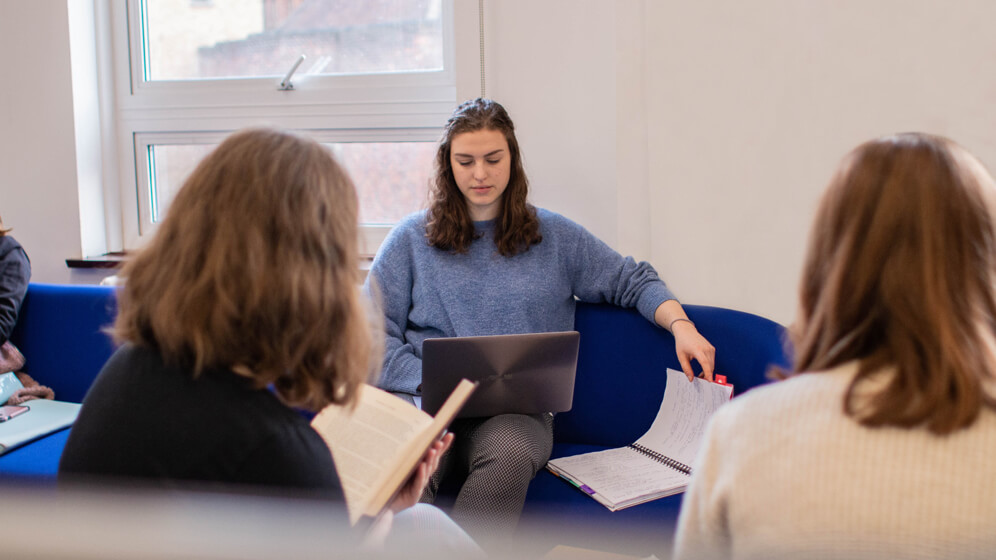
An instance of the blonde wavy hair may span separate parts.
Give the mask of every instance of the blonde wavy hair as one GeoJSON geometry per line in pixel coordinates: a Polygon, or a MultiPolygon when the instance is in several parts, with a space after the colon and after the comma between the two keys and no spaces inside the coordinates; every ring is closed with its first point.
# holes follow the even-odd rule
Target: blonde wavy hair
{"type": "Polygon", "coordinates": [[[380,363],[381,346],[376,315],[369,313],[359,292],[357,230],[357,196],[352,182],[327,149],[313,141],[273,129],[249,129],[232,134],[198,165],[176,196],[164,220],[149,245],[126,264],[120,275],[125,282],[119,293],[119,312],[112,330],[115,340],[156,348],[167,363],[190,369],[195,377],[212,368],[229,369],[252,379],[258,389],[271,385],[286,404],[316,411],[330,403],[353,403],[359,386],[370,378],[380,363]]]}

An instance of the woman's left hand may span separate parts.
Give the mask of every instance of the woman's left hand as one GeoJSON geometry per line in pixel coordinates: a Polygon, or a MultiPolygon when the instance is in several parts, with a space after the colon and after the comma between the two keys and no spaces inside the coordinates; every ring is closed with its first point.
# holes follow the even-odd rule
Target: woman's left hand
{"type": "Polygon", "coordinates": [[[392,503],[390,509],[396,513],[413,506],[418,502],[431,476],[437,469],[441,457],[451,445],[454,437],[452,433],[447,433],[444,437],[437,441],[429,448],[415,472],[402,489],[392,503]]]}
{"type": "Polygon", "coordinates": [[[683,371],[691,382],[695,376],[691,364],[691,359],[697,361],[702,369],[702,375],[707,381],[712,381],[715,362],[715,348],[700,334],[692,323],[688,321],[677,321],[672,326],[672,333],[675,339],[675,347],[677,356],[683,371]]]}

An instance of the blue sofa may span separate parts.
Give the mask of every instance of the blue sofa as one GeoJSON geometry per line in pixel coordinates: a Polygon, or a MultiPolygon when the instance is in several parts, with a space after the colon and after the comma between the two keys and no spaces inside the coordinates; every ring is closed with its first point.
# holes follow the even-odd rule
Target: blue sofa
{"type": "MultiPolygon", "coordinates": [[[[674,351],[674,338],[666,331],[651,324],[634,311],[609,305],[578,303],[575,328],[581,335],[573,410],[556,416],[553,457],[557,457],[630,444],[644,433],[656,415],[665,387],[664,368],[680,369],[674,351]]],[[[25,371],[41,383],[53,388],[57,399],[80,402],[114,347],[102,329],[113,321],[116,306],[113,287],[36,284],[31,283],[12,339],[28,359],[25,371]]],[[[556,543],[574,542],[598,549],[600,535],[630,536],[635,530],[641,539],[651,535],[653,550],[667,545],[680,506],[681,494],[613,513],[545,470],[531,483],[520,528],[556,543]]],[[[716,346],[716,371],[726,375],[738,394],[767,382],[766,374],[772,365],[787,365],[783,327],[767,319],[747,313],[715,307],[686,305],[685,309],[702,334],[716,346]]],[[[43,484],[54,481],[61,452],[69,433],[67,428],[0,456],[0,478],[16,477],[43,484]]],[[[642,553],[648,548],[642,544],[633,547],[633,553],[642,553]]]]}
{"type": "MultiPolygon", "coordinates": [[[[629,445],[645,433],[658,412],[666,384],[665,368],[681,369],[674,351],[674,338],[670,333],[651,324],[635,311],[604,304],[578,303],[574,325],[581,335],[573,409],[555,417],[553,458],[629,445]]],[[[613,513],[574,487],[544,469],[531,483],[519,529],[535,540],[625,552],[642,557],[652,553],[667,556],[683,494],[678,494],[613,513]]],[[[725,375],[734,387],[734,397],[767,382],[771,367],[788,367],[786,328],[760,316],[729,309],[695,305],[683,305],[700,332],[716,347],[716,372],[725,375]]]]}
{"type": "MultiPolygon", "coordinates": [[[[81,403],[87,390],[114,349],[110,339],[103,329],[112,323],[116,309],[113,287],[82,285],[62,285],[31,283],[24,301],[11,340],[22,352],[27,360],[24,371],[41,384],[53,388],[57,400],[81,403]]],[[[65,429],[0,455],[0,478],[16,477],[27,482],[42,483],[53,481],[56,476],[59,458],[70,429],[65,429]]]]}

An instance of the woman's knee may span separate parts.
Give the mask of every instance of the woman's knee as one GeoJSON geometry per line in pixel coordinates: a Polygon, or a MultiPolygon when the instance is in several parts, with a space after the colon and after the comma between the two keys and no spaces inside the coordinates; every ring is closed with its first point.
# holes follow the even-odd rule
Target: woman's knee
{"type": "Polygon", "coordinates": [[[534,474],[548,461],[552,448],[552,424],[540,415],[526,415],[508,414],[490,418],[475,431],[470,462],[472,469],[487,464],[499,464],[511,468],[529,468],[534,474]]]}

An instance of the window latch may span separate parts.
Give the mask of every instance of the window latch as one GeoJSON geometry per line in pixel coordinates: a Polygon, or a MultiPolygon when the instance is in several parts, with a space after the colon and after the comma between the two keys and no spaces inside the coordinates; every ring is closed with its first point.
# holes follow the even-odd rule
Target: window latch
{"type": "Polygon", "coordinates": [[[296,61],[283,79],[278,85],[278,90],[285,91],[293,90],[294,86],[291,82],[291,78],[303,61],[304,61],[306,57],[303,53],[296,61]]]}

